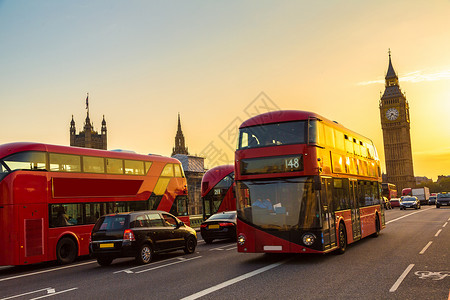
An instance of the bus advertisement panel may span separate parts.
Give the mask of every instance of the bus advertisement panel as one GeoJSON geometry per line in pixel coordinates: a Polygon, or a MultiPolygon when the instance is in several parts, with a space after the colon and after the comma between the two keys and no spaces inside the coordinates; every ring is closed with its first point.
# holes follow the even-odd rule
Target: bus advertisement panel
{"type": "Polygon", "coordinates": [[[235,175],[238,219],[237,223],[238,251],[247,253],[260,252],[324,253],[336,250],[343,254],[348,244],[370,235],[377,236],[385,224],[383,207],[380,203],[381,195],[381,176],[380,165],[376,149],[371,140],[317,114],[303,111],[276,111],[256,116],[244,122],[240,127],[237,148],[235,155],[235,175]]]}
{"type": "Polygon", "coordinates": [[[180,162],[176,159],[153,155],[142,155],[130,153],[32,143],[12,143],[0,145],[0,229],[0,265],[21,265],[53,260],[63,263],[71,263],[78,255],[89,255],[89,239],[91,230],[98,217],[107,213],[157,209],[170,212],[189,224],[186,181],[180,162]]]}
{"type": "Polygon", "coordinates": [[[205,220],[215,213],[226,211],[236,211],[236,205],[235,188],[234,179],[234,165],[221,165],[208,170],[203,176],[201,185],[202,189],[203,219],[205,220]]]}

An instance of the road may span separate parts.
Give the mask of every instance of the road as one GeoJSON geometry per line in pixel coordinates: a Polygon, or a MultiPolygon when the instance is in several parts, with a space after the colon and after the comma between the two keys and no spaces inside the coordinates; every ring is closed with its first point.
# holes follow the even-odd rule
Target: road
{"type": "Polygon", "coordinates": [[[378,238],[367,238],[349,246],[345,254],[309,255],[302,254],[290,255],[247,254],[237,253],[235,244],[230,242],[215,242],[207,246],[199,237],[199,244],[195,253],[188,256],[181,251],[158,256],[150,265],[137,266],[132,259],[116,259],[110,267],[100,267],[94,260],[85,258],[67,266],[58,266],[54,262],[30,266],[0,268],[0,299],[130,299],[348,299],[441,299],[450,300],[450,207],[437,208],[424,206],[419,210],[400,211],[398,208],[386,211],[386,227],[378,238]]]}

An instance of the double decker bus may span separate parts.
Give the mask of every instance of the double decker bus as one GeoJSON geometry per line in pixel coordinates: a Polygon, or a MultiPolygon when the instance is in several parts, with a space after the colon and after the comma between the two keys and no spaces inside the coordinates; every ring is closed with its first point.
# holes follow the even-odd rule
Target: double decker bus
{"type": "Polygon", "coordinates": [[[389,183],[382,183],[382,196],[386,197],[389,201],[392,198],[396,198],[397,196],[397,189],[395,184],[389,183]]]}
{"type": "Polygon", "coordinates": [[[384,212],[381,199],[381,173],[379,160],[375,146],[371,140],[317,114],[312,112],[287,110],[271,112],[256,116],[246,121],[240,126],[237,147],[235,154],[235,172],[238,219],[237,223],[238,251],[250,253],[270,252],[301,253],[326,253],[336,250],[342,254],[346,249],[347,245],[370,235],[377,236],[381,229],[385,227],[384,212]]]}
{"type": "Polygon", "coordinates": [[[78,255],[89,255],[89,239],[92,228],[99,216],[109,213],[153,209],[168,211],[189,224],[186,181],[180,162],[176,159],[155,155],[147,155],[35,143],[13,143],[0,145],[0,252],[0,265],[22,265],[54,260],[62,264],[72,262],[78,255]]]}
{"type": "Polygon", "coordinates": [[[236,203],[234,177],[234,165],[221,165],[208,170],[203,176],[201,185],[202,189],[203,219],[205,220],[215,213],[226,211],[236,210],[236,203]]]}

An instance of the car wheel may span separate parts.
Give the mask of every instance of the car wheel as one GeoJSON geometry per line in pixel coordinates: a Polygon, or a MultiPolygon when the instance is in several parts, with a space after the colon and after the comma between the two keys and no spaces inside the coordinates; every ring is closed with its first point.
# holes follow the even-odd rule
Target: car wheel
{"type": "Polygon", "coordinates": [[[213,241],[213,239],[209,239],[205,238],[207,239],[204,238],[205,243],[207,244],[211,244],[213,241]]]}
{"type": "Polygon", "coordinates": [[[147,244],[145,244],[141,246],[138,253],[137,252],[136,261],[140,264],[149,264],[153,257],[153,252],[152,247],[147,244]]]}
{"type": "Polygon", "coordinates": [[[57,262],[60,264],[67,264],[72,263],[75,259],[77,255],[77,248],[76,244],[74,240],[66,237],[67,238],[62,238],[57,244],[56,248],[56,252],[57,262]]]}
{"type": "Polygon", "coordinates": [[[347,244],[346,230],[345,227],[341,222],[339,225],[339,246],[337,250],[338,255],[339,254],[343,254],[346,250],[347,244]]]}
{"type": "Polygon", "coordinates": [[[183,249],[186,254],[190,254],[194,253],[196,247],[197,241],[193,236],[190,236],[186,239],[185,244],[185,248],[183,249]]]}
{"type": "Polygon", "coordinates": [[[96,259],[98,260],[97,261],[99,265],[104,266],[108,266],[112,263],[113,259],[108,257],[100,257],[96,259]]]}
{"type": "Polygon", "coordinates": [[[441,206],[436,204],[436,208],[441,208],[439,207],[441,206]]]}

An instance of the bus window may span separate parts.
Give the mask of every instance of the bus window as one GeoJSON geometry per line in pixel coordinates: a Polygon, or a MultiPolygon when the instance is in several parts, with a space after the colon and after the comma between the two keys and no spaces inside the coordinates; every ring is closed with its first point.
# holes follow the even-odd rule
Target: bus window
{"type": "Polygon", "coordinates": [[[335,143],[336,149],[343,150],[344,152],[345,148],[345,145],[344,140],[345,142],[344,135],[341,131],[337,130],[334,130],[335,136],[335,143]]]}
{"type": "Polygon", "coordinates": [[[101,157],[95,157],[83,156],[83,171],[89,173],[103,173],[105,172],[104,165],[104,159],[101,157]]]}
{"type": "Polygon", "coordinates": [[[166,165],[163,170],[161,174],[161,176],[168,177],[174,177],[174,169],[173,164],[166,164],[166,165]]]}
{"type": "Polygon", "coordinates": [[[182,175],[181,166],[178,164],[174,164],[175,177],[179,178],[183,177],[182,175]]]}
{"type": "Polygon", "coordinates": [[[325,135],[326,145],[329,147],[333,148],[335,147],[334,134],[334,129],[328,126],[324,125],[325,131],[325,135]]]}
{"type": "Polygon", "coordinates": [[[122,174],[124,173],[123,160],[120,159],[106,158],[106,163],[107,173],[110,174],[122,174]]]}
{"type": "MultiPolygon", "coordinates": [[[[20,152],[9,156],[1,161],[12,171],[17,170],[46,170],[46,156],[44,152],[30,151],[20,152]]],[[[2,164],[1,168],[2,172],[7,172],[7,169],[2,164]]]]}
{"type": "Polygon", "coordinates": [[[152,164],[152,162],[145,161],[145,174],[147,174],[152,164]]]}
{"type": "Polygon", "coordinates": [[[144,175],[144,162],[142,161],[128,160],[126,160],[124,161],[125,165],[125,174],[138,175],[144,175]]]}
{"type": "Polygon", "coordinates": [[[76,155],[61,154],[55,153],[49,153],[49,157],[50,171],[69,172],[81,172],[81,157],[76,155]]]}

